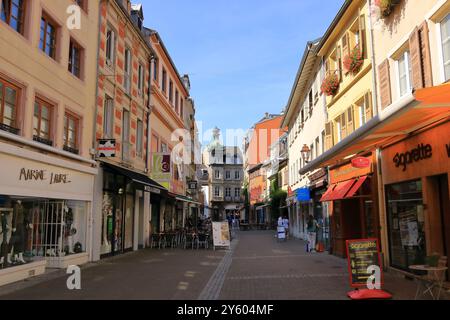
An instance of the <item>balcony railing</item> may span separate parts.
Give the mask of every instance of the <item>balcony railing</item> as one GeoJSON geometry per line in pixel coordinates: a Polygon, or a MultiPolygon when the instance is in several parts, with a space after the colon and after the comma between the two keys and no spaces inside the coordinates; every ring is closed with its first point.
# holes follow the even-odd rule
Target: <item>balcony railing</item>
{"type": "Polygon", "coordinates": [[[34,141],[50,146],[53,146],[53,141],[34,135],[33,138],[34,141]]]}
{"type": "Polygon", "coordinates": [[[63,148],[63,150],[77,155],[79,154],[79,150],[75,148],[70,147],[66,145],[64,145],[63,148]]]}
{"type": "Polygon", "coordinates": [[[216,202],[220,202],[224,201],[224,198],[221,196],[213,196],[212,200],[216,202]]]}
{"type": "Polygon", "coordinates": [[[231,202],[233,198],[230,196],[226,196],[225,199],[226,202],[231,202]]]}
{"type": "Polygon", "coordinates": [[[20,129],[15,128],[2,123],[0,123],[0,130],[2,130],[13,134],[18,135],[20,131],[20,129]]]}

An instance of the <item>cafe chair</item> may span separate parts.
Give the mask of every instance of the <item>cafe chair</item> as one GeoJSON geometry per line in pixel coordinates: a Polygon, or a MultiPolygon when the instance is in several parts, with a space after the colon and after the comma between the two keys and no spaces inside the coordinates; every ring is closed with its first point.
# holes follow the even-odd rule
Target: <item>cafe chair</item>
{"type": "Polygon", "coordinates": [[[433,300],[439,300],[442,291],[446,276],[447,270],[447,256],[440,256],[437,261],[437,264],[430,266],[431,270],[426,271],[426,274],[420,275],[414,275],[414,278],[418,281],[418,285],[415,298],[417,300],[420,296],[424,296],[428,294],[432,297],[433,300]],[[432,268],[437,268],[437,270],[433,270],[432,268]]]}

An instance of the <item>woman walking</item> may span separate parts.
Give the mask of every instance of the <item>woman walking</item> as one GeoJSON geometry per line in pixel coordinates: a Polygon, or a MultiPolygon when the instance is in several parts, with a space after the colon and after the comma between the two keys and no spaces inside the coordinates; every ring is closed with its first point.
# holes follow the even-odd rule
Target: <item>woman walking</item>
{"type": "Polygon", "coordinates": [[[314,218],[313,215],[310,215],[308,219],[307,225],[308,241],[308,252],[311,252],[315,251],[316,241],[316,237],[317,231],[319,226],[317,222],[314,218]]]}

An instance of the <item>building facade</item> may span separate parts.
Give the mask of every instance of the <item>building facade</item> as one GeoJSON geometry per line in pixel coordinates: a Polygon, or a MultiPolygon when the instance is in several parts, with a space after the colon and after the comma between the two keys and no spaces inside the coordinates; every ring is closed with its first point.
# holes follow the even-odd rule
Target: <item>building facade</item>
{"type": "Polygon", "coordinates": [[[98,28],[98,2],[84,1],[72,8],[79,13],[79,27],[69,28],[66,22],[70,17],[66,10],[75,3],[68,0],[14,1],[2,1],[0,16],[0,38],[2,42],[0,49],[0,154],[2,181],[0,188],[0,210],[2,231],[0,264],[1,268],[0,285],[43,273],[46,267],[63,268],[70,264],[81,264],[93,259],[92,223],[93,215],[93,194],[94,178],[98,170],[91,152],[95,104],[97,33],[92,31],[98,28]]]}

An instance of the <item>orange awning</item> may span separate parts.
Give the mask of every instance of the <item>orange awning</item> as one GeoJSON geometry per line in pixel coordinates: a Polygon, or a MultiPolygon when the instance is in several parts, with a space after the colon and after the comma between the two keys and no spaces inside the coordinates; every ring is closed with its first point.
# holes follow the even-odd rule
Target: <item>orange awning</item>
{"type": "Polygon", "coordinates": [[[329,188],[322,198],[320,202],[331,201],[340,200],[346,198],[346,195],[352,187],[356,180],[357,179],[352,179],[347,181],[339,183],[329,188]]]}
{"type": "Polygon", "coordinates": [[[343,161],[348,160],[357,155],[361,155],[405,138],[415,132],[427,127],[450,120],[450,83],[442,85],[418,90],[412,95],[407,96],[387,108],[375,117],[369,121],[365,127],[361,127],[339,143],[301,169],[299,173],[303,174],[321,167],[337,165],[343,161]]]}
{"type": "Polygon", "coordinates": [[[363,176],[361,177],[360,177],[349,191],[346,196],[346,198],[350,198],[354,196],[362,186],[365,181],[367,180],[368,176],[363,176]]]}

